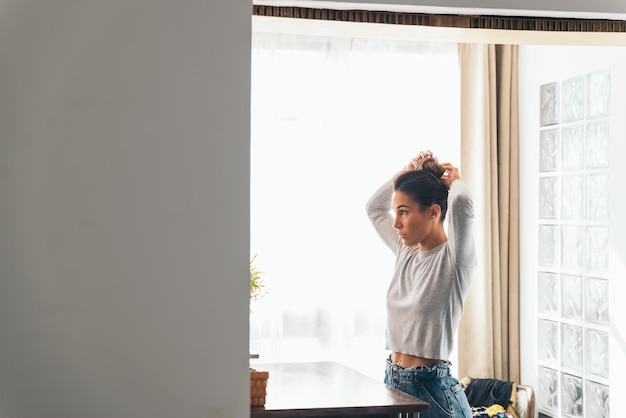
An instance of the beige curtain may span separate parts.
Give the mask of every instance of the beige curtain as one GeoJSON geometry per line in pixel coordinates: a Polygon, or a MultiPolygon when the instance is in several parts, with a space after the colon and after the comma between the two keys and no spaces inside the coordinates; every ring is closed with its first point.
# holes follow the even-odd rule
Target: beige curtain
{"type": "Polygon", "coordinates": [[[460,44],[459,49],[461,72],[461,158],[462,176],[473,192],[476,212],[475,237],[478,253],[478,266],[474,272],[472,288],[466,304],[465,312],[459,331],[459,376],[486,377],[517,381],[520,377],[519,310],[519,259],[518,116],[517,63],[518,47],[513,45],[460,44]]]}

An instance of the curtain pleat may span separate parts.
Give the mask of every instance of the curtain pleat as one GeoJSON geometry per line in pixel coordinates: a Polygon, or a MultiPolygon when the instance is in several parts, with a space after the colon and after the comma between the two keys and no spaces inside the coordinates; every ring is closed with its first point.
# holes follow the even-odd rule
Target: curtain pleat
{"type": "Polygon", "coordinates": [[[503,347],[501,361],[502,369],[501,374],[503,378],[519,382],[520,367],[519,340],[519,146],[518,101],[517,45],[496,45],[497,118],[498,133],[497,142],[498,153],[499,219],[499,242],[501,297],[502,301],[500,308],[502,317],[501,326],[501,339],[503,347]]]}
{"type": "Polygon", "coordinates": [[[480,262],[475,272],[471,291],[467,301],[459,332],[459,376],[490,377],[519,381],[519,256],[518,171],[517,45],[460,44],[459,57],[461,72],[461,164],[463,177],[473,191],[477,213],[475,229],[475,236],[480,262]]]}

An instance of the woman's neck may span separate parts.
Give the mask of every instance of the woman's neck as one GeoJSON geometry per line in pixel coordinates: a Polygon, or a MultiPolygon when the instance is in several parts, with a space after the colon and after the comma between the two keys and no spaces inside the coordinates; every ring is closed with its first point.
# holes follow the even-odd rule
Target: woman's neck
{"type": "Polygon", "coordinates": [[[419,243],[420,251],[427,251],[437,247],[438,246],[447,241],[447,237],[441,223],[438,223],[431,233],[423,241],[419,243]]]}

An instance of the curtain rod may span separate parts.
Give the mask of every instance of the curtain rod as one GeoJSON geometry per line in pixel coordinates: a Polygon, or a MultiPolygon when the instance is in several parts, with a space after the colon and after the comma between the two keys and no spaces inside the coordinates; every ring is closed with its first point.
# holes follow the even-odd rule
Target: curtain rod
{"type": "Polygon", "coordinates": [[[507,16],[435,14],[378,11],[368,10],[345,10],[323,9],[287,6],[253,5],[253,15],[275,17],[336,21],[408,25],[465,28],[561,32],[626,32],[626,20],[557,18],[541,17],[507,16]]]}

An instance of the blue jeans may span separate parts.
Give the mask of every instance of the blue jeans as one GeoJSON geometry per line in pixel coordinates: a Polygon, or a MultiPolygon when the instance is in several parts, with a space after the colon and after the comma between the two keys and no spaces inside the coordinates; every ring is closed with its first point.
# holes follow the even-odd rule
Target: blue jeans
{"type": "Polygon", "coordinates": [[[389,357],[387,361],[384,383],[390,386],[429,403],[429,412],[420,413],[420,418],[472,418],[472,412],[465,393],[458,380],[450,375],[450,362],[438,363],[432,366],[417,366],[409,368],[404,368],[399,365],[392,363],[389,357]]]}

